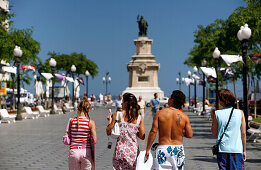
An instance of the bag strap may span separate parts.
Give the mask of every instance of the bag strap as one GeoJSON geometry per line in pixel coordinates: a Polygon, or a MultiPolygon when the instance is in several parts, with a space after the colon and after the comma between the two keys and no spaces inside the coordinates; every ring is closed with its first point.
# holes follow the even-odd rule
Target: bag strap
{"type": "Polygon", "coordinates": [[[116,118],[116,122],[120,121],[119,120],[119,115],[117,110],[116,115],[117,113],[116,118]]]}
{"type": "Polygon", "coordinates": [[[226,130],[228,126],[231,119],[234,108],[233,106],[230,114],[229,119],[223,132],[223,133],[220,138],[218,142],[217,146],[220,144],[226,130]]]}
{"type": "Polygon", "coordinates": [[[71,117],[68,121],[67,128],[66,127],[66,132],[68,132],[69,131],[71,122],[72,122],[72,118],[71,117]]]}

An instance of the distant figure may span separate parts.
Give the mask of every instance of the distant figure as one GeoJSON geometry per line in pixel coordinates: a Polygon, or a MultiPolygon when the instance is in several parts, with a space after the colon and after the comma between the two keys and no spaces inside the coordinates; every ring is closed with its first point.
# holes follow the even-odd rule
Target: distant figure
{"type": "Polygon", "coordinates": [[[145,136],[144,121],[141,115],[139,115],[138,111],[140,108],[134,95],[130,93],[125,93],[123,96],[122,108],[122,112],[116,112],[114,115],[110,115],[106,118],[108,118],[108,125],[106,131],[108,136],[112,135],[111,134],[111,131],[114,127],[116,121],[116,117],[118,113],[119,119],[119,123],[120,135],[117,139],[117,141],[113,158],[113,169],[118,170],[134,170],[136,167],[136,161],[139,151],[138,143],[137,141],[137,137],[138,137],[143,140],[145,139],[145,136]]]}
{"type": "Polygon", "coordinates": [[[77,116],[71,119],[69,129],[67,133],[72,136],[71,137],[71,142],[68,160],[69,164],[69,170],[79,170],[77,169],[91,170],[92,167],[94,163],[92,152],[92,148],[91,141],[90,143],[92,137],[94,145],[97,141],[96,130],[96,126],[94,121],[90,119],[89,114],[90,105],[86,96],[85,95],[79,104],[78,103],[77,112],[77,116]]]}
{"type": "Polygon", "coordinates": [[[116,101],[116,111],[121,111],[122,109],[122,94],[119,94],[118,99],[116,101]]]}
{"type": "Polygon", "coordinates": [[[205,105],[209,105],[210,104],[207,98],[205,98],[205,105]]]}
{"type": "Polygon", "coordinates": [[[155,161],[155,165],[154,169],[171,169],[176,170],[181,169],[183,170],[183,168],[185,157],[184,149],[182,141],[184,136],[188,138],[192,138],[193,133],[188,116],[179,109],[183,108],[185,101],[185,95],[181,91],[177,90],[172,92],[172,94],[168,101],[169,107],[161,110],[156,113],[148,138],[146,150],[146,158],[149,155],[152,144],[155,139],[157,133],[159,130],[159,145],[156,149],[154,161],[155,161]]]}
{"type": "Polygon", "coordinates": [[[137,20],[139,28],[139,36],[146,37],[147,35],[147,31],[148,25],[147,21],[143,18],[143,16],[140,17],[138,14],[137,19],[137,20]]]}
{"type": "Polygon", "coordinates": [[[144,120],[145,108],[145,102],[142,98],[142,96],[139,96],[138,106],[139,105],[140,106],[140,110],[139,110],[141,115],[143,118],[144,120]]]}
{"type": "Polygon", "coordinates": [[[96,100],[96,98],[94,94],[92,94],[91,97],[91,102],[95,102],[96,100]]]}
{"type": "MultiPolygon", "coordinates": [[[[241,110],[234,108],[232,115],[227,128],[221,141],[219,145],[219,152],[217,155],[217,160],[219,169],[245,169],[244,161],[246,161],[246,126],[244,114],[241,110]]],[[[211,117],[213,122],[212,123],[212,128],[211,128],[213,136],[217,136],[217,144],[223,133],[229,119],[232,109],[235,105],[236,99],[231,91],[226,89],[223,89],[218,92],[219,105],[220,104],[222,108],[220,110],[212,111],[211,117]]]]}
{"type": "Polygon", "coordinates": [[[100,92],[99,97],[100,103],[103,103],[103,96],[100,92]]]}
{"type": "Polygon", "coordinates": [[[154,97],[152,100],[151,98],[150,105],[152,109],[152,111],[153,117],[154,117],[157,111],[159,111],[160,106],[160,102],[158,98],[158,93],[154,93],[154,97]]]}

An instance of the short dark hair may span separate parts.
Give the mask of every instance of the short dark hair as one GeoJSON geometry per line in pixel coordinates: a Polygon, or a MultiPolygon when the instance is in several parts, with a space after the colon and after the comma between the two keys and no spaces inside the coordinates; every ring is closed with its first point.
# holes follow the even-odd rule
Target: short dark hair
{"type": "Polygon", "coordinates": [[[219,90],[218,93],[218,100],[225,105],[223,106],[225,107],[234,106],[236,101],[236,99],[231,91],[227,89],[221,89],[223,90],[219,90]]]}
{"type": "Polygon", "coordinates": [[[156,97],[157,93],[154,93],[154,97],[156,97]]]}
{"type": "Polygon", "coordinates": [[[173,107],[177,108],[178,109],[182,109],[182,106],[184,106],[186,97],[183,92],[179,90],[174,90],[176,91],[173,91],[170,98],[173,99],[173,107]]]}

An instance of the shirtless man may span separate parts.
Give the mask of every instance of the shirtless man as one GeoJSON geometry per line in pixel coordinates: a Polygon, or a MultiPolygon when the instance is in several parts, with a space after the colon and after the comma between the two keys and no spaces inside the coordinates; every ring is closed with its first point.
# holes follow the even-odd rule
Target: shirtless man
{"type": "Polygon", "coordinates": [[[150,150],[152,144],[155,139],[158,129],[159,131],[159,145],[156,150],[156,156],[155,161],[156,163],[154,169],[172,169],[174,170],[183,169],[184,161],[185,157],[183,144],[182,143],[182,139],[183,135],[188,138],[192,138],[193,133],[188,116],[180,110],[183,108],[185,101],[185,95],[181,91],[177,90],[172,92],[172,94],[168,102],[169,108],[163,109],[157,112],[154,119],[151,130],[149,134],[146,151],[146,157],[148,157],[150,150]]]}

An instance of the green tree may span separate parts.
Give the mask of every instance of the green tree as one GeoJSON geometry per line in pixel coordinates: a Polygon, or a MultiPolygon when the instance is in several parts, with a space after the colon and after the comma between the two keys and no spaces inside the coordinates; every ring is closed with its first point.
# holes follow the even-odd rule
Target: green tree
{"type": "Polygon", "coordinates": [[[69,55],[67,54],[58,54],[54,52],[49,52],[48,55],[51,56],[49,59],[47,59],[44,65],[44,66],[46,69],[46,71],[50,71],[49,61],[51,57],[55,59],[57,64],[56,66],[56,70],[58,71],[65,72],[65,73],[67,76],[70,72],[71,74],[71,66],[74,64],[76,67],[77,68],[75,73],[77,74],[75,75],[85,74],[85,71],[88,70],[91,76],[94,77],[98,74],[98,66],[92,61],[88,59],[87,58],[84,54],[81,53],[79,54],[75,52],[69,55]]]}
{"type": "MultiPolygon", "coordinates": [[[[218,47],[222,54],[241,54],[241,46],[240,42],[237,37],[237,33],[241,25],[248,24],[252,31],[252,35],[249,41],[249,46],[248,53],[260,53],[261,49],[261,33],[260,35],[261,27],[261,0],[246,0],[249,6],[245,7],[239,7],[231,14],[227,20],[221,20],[217,19],[215,22],[210,24],[205,27],[199,25],[198,30],[194,32],[195,40],[194,39],[195,45],[190,51],[189,56],[183,63],[192,66],[200,66],[203,59],[205,57],[209,66],[214,66],[214,60],[212,56],[215,47],[218,47]]],[[[261,69],[261,65],[259,63],[254,70],[250,68],[254,67],[253,63],[249,60],[246,61],[249,67],[248,72],[254,72],[253,74],[260,78],[261,69]]],[[[242,75],[242,69],[243,65],[241,62],[232,65],[234,69],[236,74],[236,78],[240,78],[242,75]]],[[[224,62],[221,62],[221,68],[226,66],[224,62]]]]}

